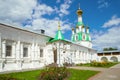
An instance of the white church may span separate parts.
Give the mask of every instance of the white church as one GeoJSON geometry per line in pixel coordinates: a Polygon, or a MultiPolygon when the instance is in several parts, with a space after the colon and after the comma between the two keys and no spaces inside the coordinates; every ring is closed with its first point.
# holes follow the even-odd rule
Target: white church
{"type": "Polygon", "coordinates": [[[92,46],[91,37],[89,31],[89,27],[87,27],[83,24],[82,19],[82,10],[80,9],[77,10],[78,20],[76,28],[72,28],[71,42],[70,40],[66,40],[62,34],[60,27],[60,24],[58,24],[58,30],[55,37],[54,38],[46,35],[44,34],[44,30],[41,30],[41,33],[38,33],[34,31],[26,29],[13,26],[1,23],[0,24],[0,72],[16,70],[30,69],[34,68],[41,68],[50,64],[55,63],[59,65],[57,66],[63,66],[64,63],[75,64],[84,63],[88,63],[93,60],[96,60],[97,58],[97,51],[93,49],[92,50],[92,46]]]}

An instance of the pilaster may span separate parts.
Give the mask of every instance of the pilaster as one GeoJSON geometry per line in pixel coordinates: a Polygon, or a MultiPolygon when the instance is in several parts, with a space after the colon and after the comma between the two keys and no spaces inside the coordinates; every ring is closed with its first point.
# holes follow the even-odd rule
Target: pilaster
{"type": "Polygon", "coordinates": [[[16,45],[16,59],[19,60],[21,56],[20,53],[21,55],[21,50],[20,41],[18,41],[16,45]]]}
{"type": "Polygon", "coordinates": [[[12,45],[12,57],[15,58],[16,56],[16,42],[13,42],[12,45]]]}
{"type": "Polygon", "coordinates": [[[5,58],[6,56],[6,40],[3,40],[2,43],[2,58],[5,58]]]}
{"type": "Polygon", "coordinates": [[[20,46],[21,50],[20,48],[21,51],[20,54],[21,52],[20,57],[23,58],[23,44],[22,42],[20,46]]]}
{"type": "Polygon", "coordinates": [[[1,46],[2,48],[1,39],[1,32],[0,35],[0,60],[2,56],[2,51],[1,48],[2,50],[1,46]]]}
{"type": "Polygon", "coordinates": [[[31,52],[31,59],[34,60],[35,56],[35,45],[36,44],[32,43],[31,52]]]}
{"type": "Polygon", "coordinates": [[[22,50],[22,46],[20,41],[17,41],[16,46],[16,55],[15,55],[17,67],[18,67],[18,70],[22,68],[22,60],[21,59],[22,55],[21,55],[23,51],[20,50],[22,50]]]}

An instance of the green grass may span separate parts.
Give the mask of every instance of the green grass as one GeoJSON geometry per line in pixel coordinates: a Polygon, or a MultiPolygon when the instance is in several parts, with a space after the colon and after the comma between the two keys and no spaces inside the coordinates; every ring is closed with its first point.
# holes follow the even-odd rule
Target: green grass
{"type": "Polygon", "coordinates": [[[6,74],[0,74],[0,76],[8,75],[9,76],[20,79],[21,80],[37,80],[37,78],[40,74],[42,70],[34,70],[32,71],[28,71],[22,72],[18,72],[6,74]]]}
{"type": "Polygon", "coordinates": [[[103,67],[108,68],[109,68],[119,63],[117,62],[113,62],[115,63],[111,63],[103,67]]]}
{"type": "MultiPolygon", "coordinates": [[[[70,80],[86,80],[92,76],[98,73],[97,71],[84,70],[70,69],[69,68],[70,73],[71,73],[69,78],[67,79],[70,80]]],[[[20,79],[21,80],[37,80],[37,78],[40,74],[42,71],[43,70],[35,70],[33,71],[20,72],[5,74],[0,74],[0,76],[8,75],[13,77],[16,78],[20,79]]]]}
{"type": "Polygon", "coordinates": [[[81,64],[77,64],[77,66],[81,66],[90,67],[100,67],[105,68],[109,68],[119,63],[117,62],[108,62],[106,63],[104,64],[106,65],[99,65],[99,64],[96,66],[90,64],[92,63],[81,64]]]}
{"type": "Polygon", "coordinates": [[[71,75],[68,80],[87,80],[91,77],[98,73],[98,71],[96,71],[84,70],[70,69],[71,75]]]}

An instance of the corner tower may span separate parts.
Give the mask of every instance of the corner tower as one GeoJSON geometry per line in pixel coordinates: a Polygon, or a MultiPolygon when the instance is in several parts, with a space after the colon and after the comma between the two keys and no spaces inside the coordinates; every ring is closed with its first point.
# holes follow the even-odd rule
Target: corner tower
{"type": "Polygon", "coordinates": [[[74,42],[83,46],[87,47],[92,48],[91,37],[89,31],[89,27],[85,26],[83,23],[82,16],[83,12],[80,8],[80,4],[79,7],[77,11],[76,11],[78,18],[77,24],[75,28],[72,28],[72,34],[71,38],[72,42],[74,42]]]}

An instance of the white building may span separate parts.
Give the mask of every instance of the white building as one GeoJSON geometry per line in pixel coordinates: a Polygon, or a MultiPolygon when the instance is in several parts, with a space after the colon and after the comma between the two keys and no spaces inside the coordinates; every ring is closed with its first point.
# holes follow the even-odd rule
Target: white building
{"type": "MultiPolygon", "coordinates": [[[[90,37],[88,27],[87,29],[87,33],[83,32],[82,31],[83,37],[85,39],[79,40],[78,41],[76,36],[76,38],[73,42],[73,40],[72,41],[65,40],[62,34],[60,29],[60,25],[58,26],[58,30],[56,35],[55,38],[53,38],[42,33],[36,33],[36,32],[25,29],[20,28],[0,23],[0,72],[14,70],[19,70],[33,68],[39,68],[43,67],[52,63],[56,63],[60,66],[61,66],[66,62],[72,64],[72,63],[76,64],[81,63],[87,63],[91,61],[92,60],[96,60],[97,57],[96,50],[92,49],[92,45],[90,37]]],[[[81,21],[82,19],[83,18],[79,15],[78,21],[81,21]]],[[[78,14],[82,12],[80,9],[77,12],[78,14]]],[[[79,25],[77,28],[77,29],[81,29],[79,25]]],[[[72,34],[72,39],[73,39],[73,35],[72,34]]],[[[74,35],[74,32],[73,33],[74,35]]]]}
{"type": "Polygon", "coordinates": [[[98,57],[98,61],[105,61],[116,62],[120,62],[120,50],[115,50],[111,51],[105,51],[99,52],[97,53],[98,57]]]}

